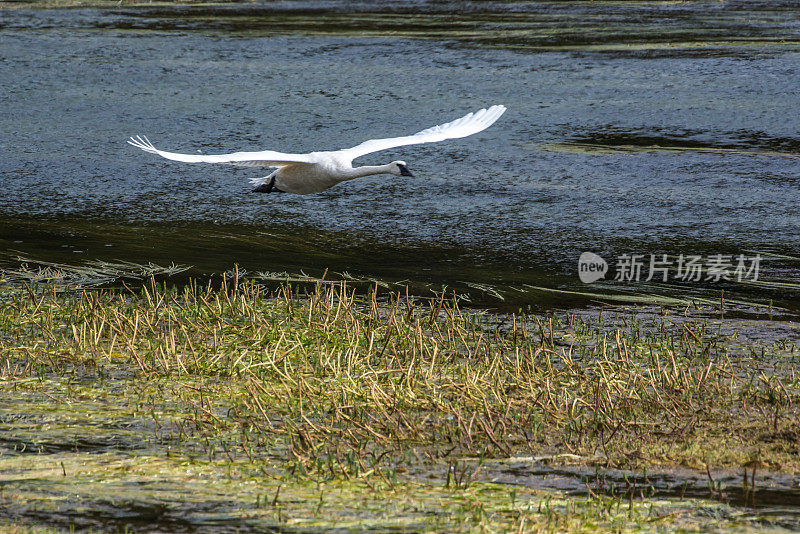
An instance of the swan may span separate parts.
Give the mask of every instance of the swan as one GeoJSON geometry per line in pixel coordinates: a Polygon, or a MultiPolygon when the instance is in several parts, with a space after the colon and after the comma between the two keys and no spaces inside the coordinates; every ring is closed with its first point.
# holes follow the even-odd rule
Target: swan
{"type": "Polygon", "coordinates": [[[250,179],[251,183],[256,186],[253,192],[265,193],[280,192],[307,194],[323,191],[343,181],[376,174],[389,174],[397,176],[413,176],[404,161],[394,161],[386,165],[353,167],[352,160],[367,154],[401,146],[437,142],[449,139],[466,137],[482,131],[494,123],[506,110],[505,106],[496,105],[466,115],[456,120],[429,128],[409,136],[369,140],[351,148],[335,151],[325,151],[302,154],[294,154],[272,151],[244,152],[216,155],[197,155],[167,152],[155,148],[145,136],[130,137],[128,143],[147,152],[172,160],[190,163],[218,163],[251,167],[278,167],[275,171],[265,177],[250,179]]]}

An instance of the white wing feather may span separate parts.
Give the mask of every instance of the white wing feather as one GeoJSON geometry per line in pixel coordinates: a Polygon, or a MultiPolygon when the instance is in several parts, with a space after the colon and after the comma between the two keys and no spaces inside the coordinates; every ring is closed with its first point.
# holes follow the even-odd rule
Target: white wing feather
{"type": "Polygon", "coordinates": [[[435,126],[421,131],[413,135],[401,137],[369,140],[356,146],[342,151],[347,153],[353,159],[370,153],[406,145],[429,143],[455,138],[462,138],[480,132],[492,125],[506,110],[505,106],[496,105],[486,109],[482,109],[451,122],[435,126]]]}
{"type": "Polygon", "coordinates": [[[307,154],[289,154],[272,151],[244,152],[216,155],[196,155],[168,152],[156,149],[146,137],[131,137],[128,143],[147,152],[159,155],[167,159],[190,163],[218,163],[242,166],[267,166],[276,167],[300,163],[313,163],[311,156],[307,154]]]}

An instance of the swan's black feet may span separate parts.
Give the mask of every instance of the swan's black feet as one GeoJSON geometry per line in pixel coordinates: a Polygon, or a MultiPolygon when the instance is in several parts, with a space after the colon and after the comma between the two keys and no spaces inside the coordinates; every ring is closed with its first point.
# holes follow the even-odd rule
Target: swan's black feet
{"type": "Polygon", "coordinates": [[[269,182],[261,185],[252,190],[252,192],[265,193],[277,192],[282,193],[283,191],[274,186],[275,182],[275,176],[273,176],[269,182]]]}

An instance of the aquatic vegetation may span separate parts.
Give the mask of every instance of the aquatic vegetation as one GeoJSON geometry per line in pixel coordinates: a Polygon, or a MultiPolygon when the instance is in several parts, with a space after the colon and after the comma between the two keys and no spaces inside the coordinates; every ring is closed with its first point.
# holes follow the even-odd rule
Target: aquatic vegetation
{"type": "Polygon", "coordinates": [[[626,57],[707,57],[711,55],[744,55],[765,49],[796,49],[799,43],[796,34],[786,31],[785,20],[792,20],[794,5],[787,1],[777,2],[768,10],[759,5],[715,5],[712,9],[705,1],[631,1],[476,3],[468,4],[441,2],[420,7],[397,2],[380,2],[356,4],[349,2],[305,3],[293,8],[271,2],[250,2],[228,1],[204,2],[185,0],[146,2],[135,0],[19,0],[1,5],[0,9],[29,8],[48,9],[74,7],[114,8],[124,16],[121,20],[89,24],[93,27],[146,30],[170,28],[206,31],[249,36],[284,35],[334,36],[445,40],[467,46],[499,48],[536,52],[551,51],[574,51],[611,54],[626,57]]]}
{"type": "Polygon", "coordinates": [[[668,313],[646,316],[629,312],[558,316],[500,315],[461,309],[459,301],[442,294],[438,299],[420,300],[401,293],[357,293],[346,284],[318,284],[304,293],[288,284],[271,293],[252,281],[241,282],[235,275],[219,287],[194,283],[172,288],[152,281],[139,289],[56,292],[50,286],[9,286],[0,293],[0,470],[2,515],[37,524],[134,527],[156,522],[185,528],[220,524],[247,528],[277,524],[299,528],[632,529],[653,525],[692,529],[711,514],[721,526],[771,520],[729,505],[731,472],[756,501],[759,482],[800,474],[796,329],[782,323],[784,338],[761,341],[740,338],[737,324],[694,319],[668,313]],[[626,477],[627,483],[608,483],[612,472],[651,473],[679,468],[698,474],[677,495],[626,477]],[[555,490],[523,466],[576,473],[573,493],[555,490]]]}
{"type": "Polygon", "coordinates": [[[139,281],[158,276],[172,276],[186,271],[191,267],[173,264],[168,266],[162,266],[151,263],[143,264],[124,261],[111,262],[100,260],[92,260],[85,262],[81,265],[72,265],[40,260],[35,260],[17,256],[14,260],[17,265],[13,268],[5,267],[0,270],[0,285],[11,283],[23,283],[48,284],[53,287],[66,288],[85,288],[98,286],[111,283],[119,284],[125,281],[139,281]]]}

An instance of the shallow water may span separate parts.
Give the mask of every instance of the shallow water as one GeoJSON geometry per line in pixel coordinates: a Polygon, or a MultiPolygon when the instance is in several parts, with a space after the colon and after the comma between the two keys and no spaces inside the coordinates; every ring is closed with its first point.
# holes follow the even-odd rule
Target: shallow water
{"type": "Polygon", "coordinates": [[[397,282],[409,280],[422,291],[447,285],[471,293],[476,304],[559,307],[594,303],[598,296],[552,293],[538,288],[590,293],[718,299],[722,288],[727,298],[799,311],[798,260],[764,256],[760,279],[788,284],[602,282],[587,287],[577,279],[577,259],[582,251],[594,251],[610,261],[622,254],[775,254],[795,257],[800,243],[797,67],[800,56],[800,9],[793,3],[557,3],[417,2],[344,3],[335,1],[240,5],[0,11],[0,181],[0,248],[2,265],[16,265],[16,256],[73,264],[95,259],[192,265],[191,274],[220,273],[238,264],[243,270],[319,274],[326,271],[397,282]],[[406,159],[416,178],[369,177],[311,196],[250,194],[248,181],[262,170],[188,165],[155,158],[123,143],[129,135],[146,134],[157,146],[170,150],[207,153],[268,148],[293,152],[347,147],[369,138],[411,133],[495,102],[510,109],[495,126],[477,136],[435,145],[405,147],[363,157],[358,163],[373,164],[406,159]]]}
{"type": "Polygon", "coordinates": [[[744,483],[744,470],[738,473],[727,471],[710,472],[710,476],[687,469],[633,471],[580,467],[553,467],[520,459],[512,459],[500,466],[488,465],[484,477],[494,482],[518,484],[551,491],[560,491],[574,495],[600,494],[637,499],[651,498],[674,499],[713,499],[741,508],[743,520],[749,516],[771,526],[796,529],[800,515],[798,511],[800,496],[799,482],[796,476],[772,473],[756,474],[754,489],[752,485],[751,470],[747,473],[747,484],[744,483]]]}
{"type": "MultiPolygon", "coordinates": [[[[78,395],[86,399],[54,404],[52,394],[19,393],[15,398],[0,399],[0,466],[0,515],[10,519],[66,529],[132,532],[152,532],[154,528],[174,532],[262,532],[276,525],[257,514],[256,494],[275,496],[274,479],[258,475],[254,481],[231,476],[220,463],[204,462],[191,440],[183,444],[171,442],[171,423],[157,429],[148,410],[137,412],[114,396],[78,395]]],[[[481,462],[469,457],[454,465],[442,463],[410,467],[407,479],[438,488],[446,483],[449,468],[458,477],[469,475],[459,483],[488,482],[513,489],[523,487],[548,492],[555,498],[603,495],[619,500],[623,506],[640,502],[664,504],[670,502],[685,515],[701,516],[713,512],[716,518],[737,521],[740,527],[780,527],[796,531],[800,522],[800,479],[798,475],[757,470],[753,489],[751,468],[744,484],[744,471],[714,469],[709,475],[689,468],[662,468],[627,470],[569,464],[569,454],[550,457],[517,457],[481,462]]],[[[325,518],[328,522],[345,521],[345,512],[334,507],[325,518]]],[[[282,494],[284,501],[300,499],[290,482],[282,494]]],[[[399,521],[420,511],[410,507],[393,512],[399,521]]],[[[108,384],[116,393],[131,394],[131,390],[111,380],[108,384]]],[[[61,398],[64,393],[53,383],[50,389],[61,398]]],[[[242,452],[230,451],[238,459],[242,452]]],[[[369,515],[359,512],[362,521],[369,515]]],[[[313,500],[317,495],[301,497],[313,500]]]]}

